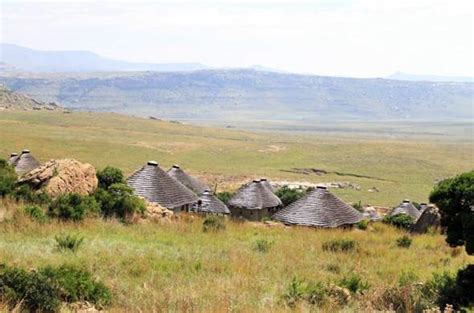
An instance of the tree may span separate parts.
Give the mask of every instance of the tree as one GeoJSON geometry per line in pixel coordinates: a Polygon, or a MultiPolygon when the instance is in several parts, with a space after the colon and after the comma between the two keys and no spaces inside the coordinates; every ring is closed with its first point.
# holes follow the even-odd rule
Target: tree
{"type": "Polygon", "coordinates": [[[9,165],[7,161],[3,159],[0,159],[0,197],[3,197],[10,193],[14,190],[16,181],[17,180],[17,176],[13,167],[9,165]]]}
{"type": "Polygon", "coordinates": [[[109,166],[107,166],[102,170],[97,172],[98,184],[99,182],[99,187],[104,189],[108,189],[111,185],[119,183],[124,183],[124,176],[121,170],[117,168],[109,166]]]}
{"type": "Polygon", "coordinates": [[[146,209],[145,202],[134,194],[132,189],[124,184],[119,183],[111,185],[108,189],[99,188],[94,195],[101,208],[103,216],[112,217],[114,216],[125,219],[132,217],[134,213],[142,214],[146,209]]]}
{"type": "Polygon", "coordinates": [[[436,204],[440,211],[441,217],[441,225],[446,228],[447,242],[450,246],[461,246],[465,245],[466,250],[469,255],[474,255],[474,170],[455,177],[441,181],[434,189],[431,193],[429,198],[430,202],[436,204]]]}

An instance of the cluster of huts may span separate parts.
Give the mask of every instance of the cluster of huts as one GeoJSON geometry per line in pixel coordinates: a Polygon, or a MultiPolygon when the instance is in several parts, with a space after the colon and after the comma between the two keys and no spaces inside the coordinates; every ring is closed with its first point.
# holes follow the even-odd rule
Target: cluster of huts
{"type": "MultiPolygon", "coordinates": [[[[261,221],[267,219],[273,219],[288,225],[296,225],[329,228],[354,225],[364,219],[376,220],[380,218],[377,214],[364,214],[355,209],[330,192],[325,186],[319,186],[310,191],[304,196],[286,207],[282,207],[282,202],[275,193],[273,188],[267,179],[254,180],[240,187],[233,197],[229,200],[227,205],[217,198],[206,184],[185,172],[180,166],[174,165],[167,171],[161,168],[156,161],[148,161],[145,165],[132,174],[127,180],[127,184],[132,188],[137,195],[144,198],[150,202],[158,204],[177,213],[182,212],[192,212],[206,214],[229,215],[236,218],[254,221],[261,221]]],[[[406,214],[412,217],[416,221],[423,220],[430,223],[432,216],[424,213],[430,211],[424,203],[419,211],[409,200],[405,200],[390,213],[391,215],[406,214]]],[[[20,175],[38,166],[39,162],[32,156],[29,150],[23,150],[20,155],[12,154],[9,161],[20,175]]]]}

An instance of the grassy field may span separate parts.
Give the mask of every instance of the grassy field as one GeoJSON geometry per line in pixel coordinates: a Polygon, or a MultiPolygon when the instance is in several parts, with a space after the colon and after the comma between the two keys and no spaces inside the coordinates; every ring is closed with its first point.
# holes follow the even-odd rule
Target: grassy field
{"type": "Polygon", "coordinates": [[[419,202],[426,201],[433,184],[439,179],[472,169],[474,162],[474,144],[471,137],[461,141],[449,137],[445,139],[434,136],[414,137],[395,139],[376,136],[376,130],[371,137],[365,137],[348,129],[343,136],[329,135],[292,135],[277,133],[256,133],[225,129],[201,127],[111,114],[34,112],[0,112],[0,155],[8,157],[9,153],[28,147],[42,162],[54,158],[73,158],[90,163],[100,168],[109,165],[120,167],[126,174],[130,174],[150,159],[156,160],[165,168],[177,163],[190,172],[200,176],[211,184],[218,183],[218,189],[232,189],[248,179],[265,176],[273,180],[284,180],[318,182],[347,181],[361,186],[361,190],[342,189],[334,191],[346,201],[368,203],[375,205],[394,206],[406,197],[419,202]],[[285,172],[294,168],[315,168],[340,173],[320,176],[285,172]],[[381,192],[368,192],[371,187],[377,187],[381,192]]]}
{"type": "MultiPolygon", "coordinates": [[[[34,223],[19,212],[17,206],[8,202],[0,202],[0,209],[6,212],[6,222],[0,223],[0,259],[7,264],[31,268],[48,265],[72,264],[89,270],[112,290],[114,300],[110,311],[135,312],[163,311],[168,312],[250,312],[265,311],[280,312],[293,310],[281,300],[293,279],[336,284],[355,273],[365,282],[369,284],[369,289],[362,295],[353,295],[349,303],[342,307],[328,303],[318,309],[325,312],[344,309],[348,311],[368,311],[369,307],[380,309],[381,295],[386,288],[397,286],[404,277],[409,277],[409,283],[423,282],[431,279],[433,273],[454,272],[460,267],[472,261],[461,248],[454,250],[448,247],[441,235],[423,235],[413,237],[413,244],[409,249],[396,247],[396,239],[402,236],[402,232],[382,224],[375,224],[367,230],[317,230],[306,228],[267,227],[262,224],[228,222],[224,231],[206,233],[202,231],[202,218],[190,217],[161,224],[150,221],[132,225],[124,225],[116,221],[107,221],[92,219],[76,224],[54,222],[42,225],[34,223]],[[85,238],[83,246],[75,253],[57,251],[54,237],[61,234],[76,234],[85,238]],[[327,252],[322,249],[322,243],[335,239],[354,239],[358,249],[348,253],[327,252]],[[270,243],[267,251],[256,249],[258,240],[270,243]]],[[[309,311],[309,307],[303,302],[298,304],[296,311],[309,311]]],[[[387,309],[389,303],[383,303],[387,309]]]]}

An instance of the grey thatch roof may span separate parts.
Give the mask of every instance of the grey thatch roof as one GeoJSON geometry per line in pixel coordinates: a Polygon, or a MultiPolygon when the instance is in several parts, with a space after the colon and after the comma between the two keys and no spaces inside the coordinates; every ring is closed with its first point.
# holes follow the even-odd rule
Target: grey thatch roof
{"type": "Polygon", "coordinates": [[[410,200],[406,199],[401,203],[401,204],[390,213],[391,217],[399,214],[406,214],[412,217],[415,221],[420,217],[421,213],[411,202],[410,200]]]}
{"type": "Polygon", "coordinates": [[[139,196],[146,198],[148,201],[157,203],[166,208],[175,208],[192,204],[199,199],[192,191],[171,177],[153,161],[149,161],[147,164],[130,176],[127,180],[127,184],[134,189],[135,193],[139,196]]]}
{"type": "Polygon", "coordinates": [[[208,186],[197,179],[191,176],[185,172],[177,165],[173,165],[168,171],[167,173],[172,177],[191,190],[197,194],[201,194],[202,193],[209,188],[208,186]]]}
{"type": "Polygon", "coordinates": [[[229,206],[232,207],[250,209],[255,209],[257,210],[267,208],[273,208],[282,205],[281,200],[270,190],[263,184],[258,180],[254,180],[254,181],[248,184],[242,186],[229,202],[229,206]]]}
{"type": "Polygon", "coordinates": [[[324,187],[318,187],[300,199],[274,214],[273,218],[287,224],[318,227],[324,227],[329,228],[358,223],[363,219],[362,214],[331,193],[324,187]]]}
{"type": "Polygon", "coordinates": [[[209,190],[205,190],[200,196],[200,201],[199,201],[193,205],[193,210],[197,212],[207,213],[222,214],[230,214],[230,211],[226,205],[220,200],[209,190]]]}
{"type": "Polygon", "coordinates": [[[423,212],[411,229],[411,232],[418,233],[426,233],[429,228],[432,227],[438,227],[440,226],[441,216],[438,209],[436,207],[432,206],[426,207],[423,212]]]}
{"type": "Polygon", "coordinates": [[[8,165],[9,163],[10,165],[14,166],[15,163],[18,157],[18,153],[11,153],[10,157],[8,161],[8,165]]]}
{"type": "Polygon", "coordinates": [[[15,168],[16,173],[19,175],[26,173],[39,166],[40,164],[33,156],[28,149],[24,149],[21,154],[14,159],[10,158],[10,159],[14,163],[11,163],[15,168]]]}
{"type": "Polygon", "coordinates": [[[275,191],[273,187],[270,183],[266,178],[261,178],[260,181],[262,184],[263,185],[273,192],[274,193],[275,191]]]}

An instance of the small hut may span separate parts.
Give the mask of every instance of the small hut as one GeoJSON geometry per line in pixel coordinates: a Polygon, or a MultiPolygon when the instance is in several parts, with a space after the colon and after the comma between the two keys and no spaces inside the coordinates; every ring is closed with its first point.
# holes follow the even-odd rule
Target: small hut
{"type": "Polygon", "coordinates": [[[209,187],[205,184],[194,177],[191,176],[181,169],[179,165],[173,165],[168,171],[167,173],[172,177],[178,181],[192,191],[199,195],[200,194],[209,189],[209,187]]]}
{"type": "Polygon", "coordinates": [[[439,228],[440,226],[441,216],[438,209],[433,206],[427,206],[423,211],[418,219],[415,224],[413,224],[410,230],[411,232],[416,233],[422,234],[427,232],[429,228],[439,228]]]}
{"type": "Polygon", "coordinates": [[[249,220],[258,221],[271,216],[282,204],[281,200],[259,180],[254,180],[254,181],[241,187],[235,195],[229,200],[229,206],[232,216],[249,220]]]}
{"type": "Polygon", "coordinates": [[[13,153],[12,152],[8,161],[8,164],[14,166],[15,163],[18,157],[18,153],[14,152],[13,153]]]}
{"type": "Polygon", "coordinates": [[[288,225],[296,225],[317,227],[328,228],[332,228],[342,226],[348,226],[360,222],[363,218],[362,214],[358,211],[344,202],[336,196],[329,192],[326,187],[319,186],[303,197],[273,215],[274,219],[282,222],[288,225]]]}
{"type": "Polygon", "coordinates": [[[34,157],[30,152],[30,150],[26,149],[24,149],[21,154],[15,157],[9,159],[13,161],[12,165],[15,167],[15,170],[18,175],[22,175],[26,173],[39,166],[41,164],[34,157]]]}
{"type": "Polygon", "coordinates": [[[393,211],[389,214],[392,216],[398,215],[400,214],[404,214],[408,215],[412,217],[414,221],[417,221],[421,214],[421,212],[412,204],[410,200],[406,199],[399,205],[399,206],[392,210],[393,211]]]}
{"type": "Polygon", "coordinates": [[[153,161],[149,161],[148,163],[138,170],[127,179],[127,184],[134,190],[137,195],[142,197],[153,203],[157,203],[166,208],[171,209],[176,213],[183,211],[189,211],[193,203],[197,202],[199,199],[193,192],[167,174],[164,170],[159,167],[157,162],[153,161]]]}
{"type": "Polygon", "coordinates": [[[200,196],[200,199],[193,206],[193,211],[199,213],[207,214],[226,215],[230,214],[229,208],[220,200],[209,190],[205,190],[200,196]]]}
{"type": "Polygon", "coordinates": [[[261,184],[268,188],[270,190],[274,193],[275,191],[273,187],[269,181],[265,178],[261,178],[260,180],[261,184]]]}

